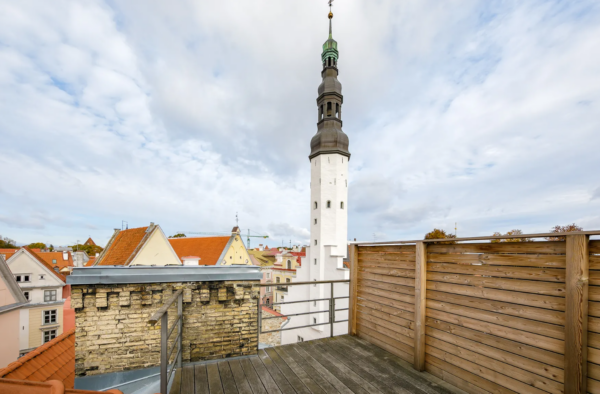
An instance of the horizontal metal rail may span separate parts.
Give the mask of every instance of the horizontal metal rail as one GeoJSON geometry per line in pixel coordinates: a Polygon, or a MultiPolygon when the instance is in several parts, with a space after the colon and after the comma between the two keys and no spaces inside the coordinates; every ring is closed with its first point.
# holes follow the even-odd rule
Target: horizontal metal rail
{"type": "MultiPolygon", "coordinates": [[[[296,301],[280,302],[274,303],[269,304],[271,305],[278,305],[291,304],[307,302],[320,301],[327,301],[331,298],[323,298],[321,299],[313,299],[296,301]]],[[[266,304],[262,304],[260,305],[267,306],[266,304]]],[[[348,298],[350,297],[345,297],[348,298]]]]}
{"type": "MultiPolygon", "coordinates": [[[[284,317],[290,317],[303,315],[314,314],[323,313],[327,313],[329,312],[328,308],[327,310],[320,311],[308,312],[292,314],[288,314],[280,316],[267,317],[263,317],[262,320],[276,319],[280,319],[284,317]]],[[[336,309],[336,311],[348,310],[347,309],[349,308],[344,308],[346,309],[336,309]]]]}
{"type": "MultiPolygon", "coordinates": [[[[284,286],[306,285],[322,284],[343,283],[348,283],[351,281],[349,280],[333,280],[331,281],[323,281],[301,282],[286,282],[284,286]]],[[[259,285],[262,287],[274,286],[274,284],[272,283],[263,283],[259,285]]]]}
{"type": "Polygon", "coordinates": [[[348,244],[361,246],[378,245],[394,245],[415,244],[419,242],[429,243],[444,242],[480,241],[493,240],[520,238],[539,238],[562,237],[573,235],[588,235],[592,236],[596,235],[600,235],[600,230],[595,230],[591,231],[584,231],[556,233],[519,234],[511,235],[488,236],[456,238],[432,239],[411,240],[405,241],[384,241],[370,242],[366,241],[352,242],[348,244]]]}
{"type": "Polygon", "coordinates": [[[178,299],[179,295],[181,295],[184,289],[180,289],[177,291],[164,303],[162,307],[157,310],[148,321],[150,324],[155,325],[161,319],[162,315],[166,313],[171,305],[178,299]]]}
{"type": "MultiPolygon", "coordinates": [[[[288,328],[273,330],[265,331],[261,331],[262,334],[264,334],[276,332],[286,331],[298,329],[324,325],[329,325],[332,323],[330,322],[324,322],[326,323],[321,323],[310,325],[301,326],[288,328]]],[[[343,320],[341,320],[333,322],[334,323],[339,323],[346,322],[349,320],[347,319],[343,320]]]]}

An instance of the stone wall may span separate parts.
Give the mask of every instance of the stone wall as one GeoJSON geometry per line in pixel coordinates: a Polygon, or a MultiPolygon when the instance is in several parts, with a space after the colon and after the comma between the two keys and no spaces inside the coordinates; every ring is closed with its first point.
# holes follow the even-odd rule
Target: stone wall
{"type": "MultiPolygon", "coordinates": [[[[259,342],[266,345],[271,346],[277,346],[281,345],[281,332],[272,332],[274,333],[260,334],[259,342]]],[[[280,329],[283,323],[285,322],[285,318],[281,318],[262,320],[261,325],[261,331],[268,331],[273,330],[280,329]]],[[[271,318],[277,315],[267,312],[263,307],[262,314],[262,318],[271,318]]]]}
{"type": "MultiPolygon", "coordinates": [[[[160,366],[160,322],[152,327],[147,321],[176,290],[183,288],[183,362],[197,361],[253,354],[257,353],[257,301],[259,293],[259,281],[203,282],[115,285],[102,284],[90,285],[73,285],[71,305],[76,311],[76,376],[83,376],[160,366]]],[[[170,327],[176,318],[176,302],[169,312],[170,327]]]]}

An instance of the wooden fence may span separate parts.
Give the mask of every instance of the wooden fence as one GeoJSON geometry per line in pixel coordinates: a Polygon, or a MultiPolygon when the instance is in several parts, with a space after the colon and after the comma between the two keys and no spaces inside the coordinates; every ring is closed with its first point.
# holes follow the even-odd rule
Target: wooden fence
{"type": "MultiPolygon", "coordinates": [[[[566,236],[566,241],[514,242],[492,243],[488,242],[445,244],[431,240],[392,245],[354,244],[350,248],[351,275],[349,331],[413,364],[416,370],[428,372],[470,393],[600,393],[600,241],[590,241],[588,236],[599,232],[579,232],[566,236]]],[[[548,234],[536,234],[528,237],[544,236],[548,234]]]]}

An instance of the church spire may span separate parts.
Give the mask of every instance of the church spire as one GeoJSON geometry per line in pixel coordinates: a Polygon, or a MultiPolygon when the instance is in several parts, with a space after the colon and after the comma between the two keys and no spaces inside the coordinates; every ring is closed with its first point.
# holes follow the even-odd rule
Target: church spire
{"type": "MultiPolygon", "coordinates": [[[[349,141],[348,137],[342,130],[342,108],[343,100],[341,83],[337,80],[338,72],[338,61],[339,55],[337,42],[332,38],[332,22],[333,14],[330,9],[329,17],[329,36],[327,40],[323,45],[323,51],[321,57],[323,66],[322,75],[323,80],[318,89],[318,96],[317,100],[318,110],[318,131],[311,141],[311,153],[309,157],[311,159],[321,154],[328,153],[335,153],[340,154],[349,158],[350,154],[348,150],[349,141]]],[[[333,0],[330,0],[330,7],[333,0]]]]}

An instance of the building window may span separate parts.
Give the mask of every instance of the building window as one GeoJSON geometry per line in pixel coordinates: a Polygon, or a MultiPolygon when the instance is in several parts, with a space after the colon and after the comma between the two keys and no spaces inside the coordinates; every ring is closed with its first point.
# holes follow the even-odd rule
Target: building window
{"type": "Polygon", "coordinates": [[[337,118],[339,118],[339,105],[340,104],[336,103],[336,107],[335,116],[337,118]]]}
{"type": "Polygon", "coordinates": [[[315,226],[317,224],[317,220],[315,217],[314,222],[315,226]]]}
{"type": "Polygon", "coordinates": [[[55,259],[53,259],[52,262],[53,264],[57,264],[57,260],[55,259]]]}
{"type": "Polygon", "coordinates": [[[267,297],[266,302],[267,307],[270,303],[270,301],[267,297]]]}
{"type": "Polygon", "coordinates": [[[318,306],[317,305],[317,301],[314,301],[313,304],[314,307],[318,306]]]}
{"type": "Polygon", "coordinates": [[[314,265],[317,265],[317,260],[315,257],[314,261],[314,265]]]}
{"type": "Polygon", "coordinates": [[[28,274],[20,274],[22,275],[17,275],[15,276],[16,282],[30,282],[30,275],[28,274]]]}
{"type": "Polygon", "coordinates": [[[286,283],[291,283],[291,279],[290,278],[286,278],[286,283]]]}
{"type": "Polygon", "coordinates": [[[270,275],[271,275],[268,271],[266,274],[266,278],[269,279],[270,279],[270,275]]]}
{"type": "Polygon", "coordinates": [[[297,343],[298,342],[304,342],[304,341],[303,337],[299,336],[298,337],[297,343]]]}
{"type": "Polygon", "coordinates": [[[45,280],[45,275],[44,274],[40,274],[39,276],[39,280],[45,280]]]}
{"type": "Polygon", "coordinates": [[[30,300],[30,292],[28,291],[26,291],[22,293],[24,294],[24,295],[27,300],[30,300]]]}
{"type": "MultiPolygon", "coordinates": [[[[316,283],[312,286],[316,287],[318,285],[316,283]]],[[[314,282],[316,282],[316,279],[314,279],[314,282]]]]}
{"type": "Polygon", "coordinates": [[[55,338],[56,338],[56,330],[47,330],[49,331],[44,331],[44,335],[43,342],[46,343],[50,341],[55,338]]]}
{"type": "Polygon", "coordinates": [[[315,317],[313,317],[313,324],[317,324],[317,318],[315,317]]]}
{"type": "Polygon", "coordinates": [[[284,301],[284,296],[281,296],[281,301],[284,301]]]}
{"type": "Polygon", "coordinates": [[[318,207],[318,204],[315,200],[314,205],[314,206],[315,211],[318,207]]]}
{"type": "Polygon", "coordinates": [[[291,260],[287,260],[287,269],[292,269],[292,265],[291,260]]]}
{"type": "Polygon", "coordinates": [[[343,209],[344,209],[344,204],[343,200],[340,204],[340,208],[343,209]]]}
{"type": "Polygon", "coordinates": [[[280,283],[280,277],[277,277],[276,279],[276,283],[280,283]]]}
{"type": "Polygon", "coordinates": [[[43,311],[43,323],[44,325],[51,324],[55,324],[57,321],[57,311],[56,309],[54,310],[49,310],[43,311]]]}
{"type": "Polygon", "coordinates": [[[327,208],[331,208],[331,201],[327,201],[327,208]]]}
{"type": "Polygon", "coordinates": [[[44,293],[44,302],[47,302],[56,301],[57,293],[57,291],[55,290],[45,290],[44,293]]]}
{"type": "Polygon", "coordinates": [[[327,104],[327,116],[330,117],[332,116],[332,104],[333,103],[329,102],[327,104]]]}
{"type": "Polygon", "coordinates": [[[315,238],[314,243],[314,245],[317,245],[317,241],[315,238]]]}
{"type": "Polygon", "coordinates": [[[58,273],[59,273],[59,268],[58,267],[54,267],[54,271],[58,273]]]}
{"type": "Polygon", "coordinates": [[[271,292],[271,288],[272,287],[268,286],[266,291],[267,293],[271,292]]]}

